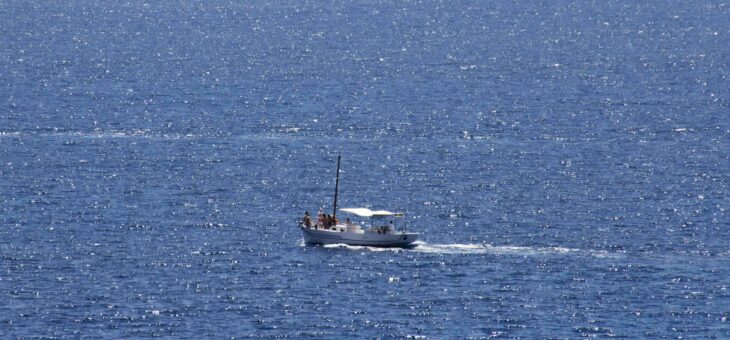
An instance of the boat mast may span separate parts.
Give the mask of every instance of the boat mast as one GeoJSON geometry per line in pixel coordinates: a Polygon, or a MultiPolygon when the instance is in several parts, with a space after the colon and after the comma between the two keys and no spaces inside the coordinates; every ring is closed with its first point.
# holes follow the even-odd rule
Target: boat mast
{"type": "Polygon", "coordinates": [[[336,178],[336,182],[334,198],[333,211],[333,220],[336,216],[337,202],[338,193],[339,177],[340,161],[341,155],[338,155],[337,163],[336,178]]]}

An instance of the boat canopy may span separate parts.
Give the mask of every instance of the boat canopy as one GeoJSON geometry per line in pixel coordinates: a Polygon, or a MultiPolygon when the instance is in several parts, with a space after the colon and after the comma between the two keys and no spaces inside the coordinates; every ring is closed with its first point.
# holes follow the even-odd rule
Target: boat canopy
{"type": "Polygon", "coordinates": [[[396,213],[384,210],[380,210],[374,211],[367,208],[344,208],[339,210],[344,212],[351,213],[360,217],[383,217],[394,216],[399,217],[403,215],[402,213],[396,213]]]}

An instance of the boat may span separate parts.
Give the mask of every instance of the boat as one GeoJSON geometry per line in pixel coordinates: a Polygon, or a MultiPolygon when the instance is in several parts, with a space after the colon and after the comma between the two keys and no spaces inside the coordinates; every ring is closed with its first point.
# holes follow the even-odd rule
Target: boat
{"type": "Polygon", "coordinates": [[[404,214],[385,210],[372,210],[364,207],[354,208],[344,208],[339,211],[353,215],[363,219],[367,219],[368,223],[359,224],[352,222],[348,218],[343,222],[337,220],[337,201],[339,182],[340,155],[338,156],[333,209],[329,224],[324,214],[320,211],[320,220],[325,217],[324,221],[311,221],[311,217],[307,214],[299,224],[299,228],[302,232],[306,244],[314,245],[341,244],[357,246],[388,247],[397,247],[406,248],[414,246],[414,242],[418,240],[419,233],[406,231],[405,223],[395,224],[396,219],[404,218],[404,214]]]}
{"type": "Polygon", "coordinates": [[[350,222],[340,223],[327,227],[314,224],[308,227],[303,222],[300,226],[306,244],[342,244],[360,246],[389,247],[410,247],[419,237],[419,233],[408,232],[403,228],[398,230],[394,222],[394,218],[403,217],[403,214],[382,210],[373,211],[367,208],[344,208],[339,211],[349,213],[359,217],[369,218],[373,221],[367,226],[363,226],[359,224],[350,222]]]}

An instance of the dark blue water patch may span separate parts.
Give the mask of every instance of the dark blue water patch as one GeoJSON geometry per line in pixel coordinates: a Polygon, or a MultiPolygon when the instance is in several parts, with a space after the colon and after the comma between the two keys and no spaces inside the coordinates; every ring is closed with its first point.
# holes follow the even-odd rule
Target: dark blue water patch
{"type": "Polygon", "coordinates": [[[7,303],[0,308],[2,334],[11,337],[220,337],[301,338],[385,337],[406,338],[685,337],[728,338],[728,179],[728,55],[727,5],[720,3],[667,4],[462,2],[456,3],[209,3],[82,2],[46,4],[11,1],[0,4],[0,232],[0,291],[7,303]],[[343,246],[305,247],[296,223],[304,211],[331,211],[336,155],[343,154],[339,206],[381,208],[405,212],[402,224],[422,235],[415,249],[396,250],[343,246]]]}

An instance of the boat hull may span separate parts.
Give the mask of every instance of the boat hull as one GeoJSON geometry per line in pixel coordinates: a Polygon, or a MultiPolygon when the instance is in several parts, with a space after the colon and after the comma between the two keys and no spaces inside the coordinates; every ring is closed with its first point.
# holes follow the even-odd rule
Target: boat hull
{"type": "Polygon", "coordinates": [[[411,247],[418,238],[419,233],[403,233],[399,232],[395,233],[383,234],[374,233],[370,232],[358,233],[338,231],[322,229],[313,229],[304,227],[300,227],[304,237],[305,243],[310,244],[343,244],[359,246],[388,247],[411,247]]]}

